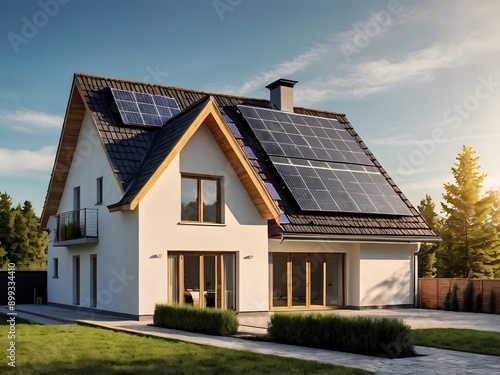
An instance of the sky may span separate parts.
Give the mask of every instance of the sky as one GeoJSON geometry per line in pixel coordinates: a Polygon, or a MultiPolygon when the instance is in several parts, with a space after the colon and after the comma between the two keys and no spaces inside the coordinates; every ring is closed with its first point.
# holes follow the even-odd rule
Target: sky
{"type": "Polygon", "coordinates": [[[269,98],[269,91],[264,87],[280,77],[299,81],[294,90],[294,105],[345,113],[352,125],[386,170],[415,206],[429,193],[440,207],[444,183],[453,181],[451,169],[463,145],[471,146],[477,153],[482,172],[486,173],[485,189],[499,188],[500,94],[500,2],[380,0],[362,1],[300,0],[149,0],[141,1],[119,0],[2,0],[0,7],[0,189],[10,194],[15,204],[30,200],[39,215],[42,210],[73,79],[74,72],[215,92],[269,98]]]}

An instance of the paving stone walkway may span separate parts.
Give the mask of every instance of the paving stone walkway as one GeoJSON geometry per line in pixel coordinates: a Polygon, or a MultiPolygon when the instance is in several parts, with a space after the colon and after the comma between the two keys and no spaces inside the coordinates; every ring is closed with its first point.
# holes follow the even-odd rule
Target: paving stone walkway
{"type": "MultiPolygon", "coordinates": [[[[65,322],[70,323],[77,322],[145,335],[155,336],[201,344],[259,353],[290,357],[364,369],[379,374],[458,374],[500,374],[500,357],[474,354],[422,347],[416,347],[417,353],[422,356],[395,360],[345,353],[264,342],[247,340],[231,337],[221,337],[204,335],[181,331],[165,329],[151,326],[151,321],[135,321],[118,319],[107,315],[95,314],[85,318],[83,313],[68,309],[44,305],[22,305],[17,307],[19,317],[33,320],[44,319],[44,324],[49,324],[51,320],[58,323],[65,322]]],[[[249,325],[257,322],[257,318],[262,322],[266,317],[253,317],[251,322],[247,315],[247,328],[263,331],[263,327],[249,325]]],[[[427,310],[416,310],[411,312],[417,320],[416,314],[420,311],[423,320],[427,319],[427,310]]],[[[485,321],[492,320],[491,324],[497,329],[495,317],[484,314],[485,321]]],[[[0,313],[7,313],[6,309],[0,307],[0,313]]],[[[243,333],[247,330],[243,327],[243,333]]],[[[381,314],[381,310],[376,310],[381,314]]]]}

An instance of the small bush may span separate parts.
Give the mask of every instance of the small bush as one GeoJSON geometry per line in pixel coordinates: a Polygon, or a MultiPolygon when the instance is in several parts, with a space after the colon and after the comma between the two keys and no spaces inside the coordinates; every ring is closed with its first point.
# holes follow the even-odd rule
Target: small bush
{"type": "Polygon", "coordinates": [[[493,289],[491,289],[489,294],[488,299],[489,312],[491,313],[495,313],[496,309],[495,295],[493,289]]]}
{"type": "Polygon", "coordinates": [[[154,324],[161,327],[188,331],[207,334],[226,336],[236,334],[238,329],[239,323],[234,311],[210,308],[204,308],[181,305],[172,305],[156,304],[153,319],[154,324]]]}
{"type": "Polygon", "coordinates": [[[452,311],[452,293],[450,288],[445,298],[444,305],[444,310],[447,311],[452,311]]]}
{"type": "Polygon", "coordinates": [[[474,312],[479,313],[483,312],[482,311],[482,305],[483,303],[482,296],[480,293],[476,295],[476,304],[474,308],[474,312]]]}
{"type": "Polygon", "coordinates": [[[458,285],[455,283],[453,287],[453,291],[451,301],[451,307],[452,311],[459,311],[458,294],[458,285]]]}
{"type": "Polygon", "coordinates": [[[473,312],[473,301],[474,289],[472,281],[469,280],[466,286],[463,291],[463,311],[466,312],[473,312]]]}
{"type": "Polygon", "coordinates": [[[287,313],[272,315],[268,327],[268,332],[272,340],[283,343],[369,355],[375,355],[393,358],[407,357],[415,355],[412,332],[410,327],[400,319],[356,317],[344,317],[333,314],[301,314],[287,313]]]}

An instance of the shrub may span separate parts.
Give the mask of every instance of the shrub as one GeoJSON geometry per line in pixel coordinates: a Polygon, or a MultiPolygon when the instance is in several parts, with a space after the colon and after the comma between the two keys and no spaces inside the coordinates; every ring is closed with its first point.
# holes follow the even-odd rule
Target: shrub
{"type": "Polygon", "coordinates": [[[447,311],[452,311],[452,293],[450,288],[445,298],[444,305],[444,310],[447,311]]]}
{"type": "Polygon", "coordinates": [[[474,312],[479,313],[483,312],[482,311],[482,302],[483,304],[482,298],[482,294],[480,293],[476,295],[476,304],[474,308],[474,312]]]}
{"type": "Polygon", "coordinates": [[[400,319],[357,317],[345,317],[333,314],[322,314],[318,313],[306,314],[285,313],[287,314],[273,314],[268,325],[268,333],[273,341],[290,344],[369,355],[376,355],[393,358],[407,357],[415,354],[411,328],[400,319]]]}
{"type": "Polygon", "coordinates": [[[64,241],[67,240],[68,235],[67,234],[67,225],[65,224],[61,224],[59,227],[59,239],[60,241],[64,241]]]}
{"type": "Polygon", "coordinates": [[[473,299],[474,289],[472,281],[469,280],[466,286],[463,291],[463,311],[466,312],[473,312],[473,299]]]}
{"type": "Polygon", "coordinates": [[[489,312],[491,313],[495,313],[496,309],[495,295],[493,289],[491,289],[489,294],[488,299],[489,312]]]}
{"type": "Polygon", "coordinates": [[[67,238],[68,240],[72,239],[76,239],[81,238],[82,234],[80,225],[78,222],[74,221],[70,221],[67,225],[67,238]]]}
{"type": "Polygon", "coordinates": [[[172,305],[156,304],[153,319],[154,324],[161,327],[188,331],[214,335],[222,335],[224,336],[236,334],[239,325],[238,320],[234,311],[220,309],[195,307],[186,305],[172,305]]]}
{"type": "Polygon", "coordinates": [[[458,285],[455,283],[453,287],[453,291],[451,299],[451,307],[452,311],[459,311],[458,294],[458,285]]]}

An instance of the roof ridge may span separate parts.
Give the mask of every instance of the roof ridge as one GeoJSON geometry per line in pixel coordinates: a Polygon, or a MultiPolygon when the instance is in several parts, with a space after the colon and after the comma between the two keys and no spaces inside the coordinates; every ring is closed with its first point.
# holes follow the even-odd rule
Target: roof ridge
{"type": "Polygon", "coordinates": [[[158,143],[158,139],[165,131],[169,131],[168,124],[176,120],[181,116],[183,116],[191,110],[196,107],[200,105],[205,104],[213,98],[210,96],[206,95],[206,96],[191,104],[182,111],[173,116],[166,121],[163,126],[158,129],[155,133],[145,153],[144,154],[139,167],[133,179],[129,181],[125,190],[122,198],[126,196],[129,191],[134,187],[137,181],[141,176],[144,170],[145,166],[148,161],[149,157],[158,143]]]}
{"type": "MultiPolygon", "coordinates": [[[[117,82],[124,83],[142,85],[151,87],[155,87],[167,89],[172,89],[187,92],[201,94],[211,96],[224,97],[228,98],[241,99],[261,101],[270,102],[270,99],[261,98],[229,94],[222,93],[218,93],[211,91],[207,91],[194,89],[190,89],[182,87],[161,85],[162,84],[144,82],[107,77],[75,72],[74,75],[76,77],[81,77],[97,79],[110,80],[117,82]]],[[[294,108],[300,109],[308,111],[313,111],[331,114],[336,115],[345,116],[345,114],[341,112],[337,112],[313,108],[301,106],[294,106],[294,108]]]]}

